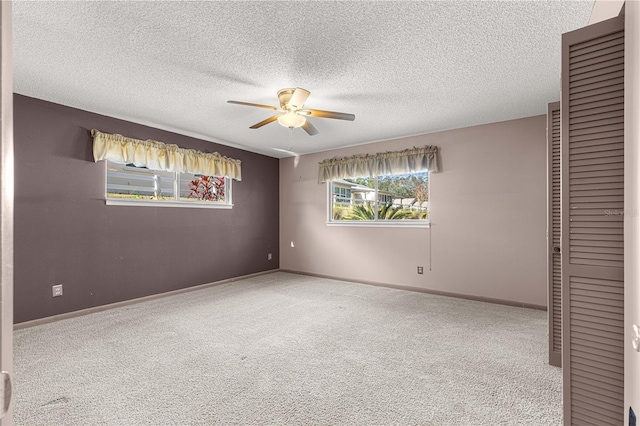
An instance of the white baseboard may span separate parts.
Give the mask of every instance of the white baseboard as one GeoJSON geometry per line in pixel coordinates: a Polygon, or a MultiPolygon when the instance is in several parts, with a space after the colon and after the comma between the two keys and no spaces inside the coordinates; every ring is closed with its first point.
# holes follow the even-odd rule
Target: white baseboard
{"type": "Polygon", "coordinates": [[[295,274],[304,275],[350,282],[375,286],[384,287],[409,291],[425,293],[470,300],[499,304],[511,306],[522,307],[531,309],[547,311],[547,307],[543,305],[532,304],[493,298],[455,293],[409,286],[400,285],[370,281],[349,279],[326,275],[282,269],[278,271],[295,274]]]}

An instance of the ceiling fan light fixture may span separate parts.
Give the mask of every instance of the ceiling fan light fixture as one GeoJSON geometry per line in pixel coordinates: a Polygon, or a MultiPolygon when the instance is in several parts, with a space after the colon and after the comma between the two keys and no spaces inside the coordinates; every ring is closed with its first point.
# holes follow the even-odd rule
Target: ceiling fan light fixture
{"type": "Polygon", "coordinates": [[[352,121],[356,118],[353,114],[322,110],[310,109],[302,109],[310,94],[309,90],[299,88],[286,88],[278,91],[278,96],[280,108],[267,105],[230,100],[226,102],[228,103],[268,109],[277,111],[277,114],[251,126],[250,129],[257,129],[262,127],[277,120],[279,124],[290,129],[300,127],[310,136],[317,135],[319,132],[307,117],[336,119],[352,121]]]}
{"type": "Polygon", "coordinates": [[[277,119],[280,125],[290,128],[295,128],[300,127],[305,124],[307,118],[294,112],[289,112],[285,114],[279,115],[277,119]]]}

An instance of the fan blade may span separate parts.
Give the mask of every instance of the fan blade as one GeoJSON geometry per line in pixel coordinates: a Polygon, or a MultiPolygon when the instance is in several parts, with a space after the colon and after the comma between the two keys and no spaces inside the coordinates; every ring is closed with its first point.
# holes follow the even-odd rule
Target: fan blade
{"type": "Polygon", "coordinates": [[[303,106],[310,94],[310,92],[304,89],[300,88],[296,88],[291,96],[291,97],[287,103],[289,108],[295,109],[299,109],[303,106]]]}
{"type": "Polygon", "coordinates": [[[266,105],[251,103],[237,101],[229,100],[228,103],[242,105],[256,107],[274,110],[278,110],[278,108],[276,107],[266,105]]]}
{"type": "Polygon", "coordinates": [[[270,117],[250,127],[252,129],[256,129],[261,127],[274,121],[276,121],[279,115],[275,115],[275,116],[270,117]]]}
{"type": "Polygon", "coordinates": [[[316,129],[308,118],[303,125],[301,127],[311,136],[315,135],[319,133],[317,129],[317,127],[316,129]]]}
{"type": "Polygon", "coordinates": [[[352,121],[355,119],[355,115],[353,114],[337,112],[318,110],[310,109],[308,110],[303,110],[302,113],[308,113],[308,115],[312,117],[323,118],[328,118],[346,120],[352,121]]]}

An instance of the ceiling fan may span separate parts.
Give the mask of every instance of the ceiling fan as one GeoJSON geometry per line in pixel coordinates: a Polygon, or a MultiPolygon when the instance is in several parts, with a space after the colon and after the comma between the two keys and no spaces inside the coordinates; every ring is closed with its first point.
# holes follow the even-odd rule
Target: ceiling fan
{"type": "Polygon", "coordinates": [[[263,108],[278,111],[279,113],[260,122],[250,127],[252,129],[256,129],[277,120],[282,126],[290,128],[302,127],[310,136],[318,134],[318,131],[307,117],[322,118],[329,118],[353,121],[356,118],[354,114],[311,109],[303,109],[303,106],[311,92],[301,88],[286,88],[278,91],[277,95],[280,103],[280,107],[229,100],[228,103],[263,108]]]}

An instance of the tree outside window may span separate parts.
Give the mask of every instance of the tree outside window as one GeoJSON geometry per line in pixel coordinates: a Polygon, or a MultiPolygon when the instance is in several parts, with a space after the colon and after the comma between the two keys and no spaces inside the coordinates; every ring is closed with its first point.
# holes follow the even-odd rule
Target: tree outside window
{"type": "Polygon", "coordinates": [[[416,221],[427,221],[429,195],[428,172],[338,180],[330,182],[332,186],[331,209],[332,215],[331,222],[358,221],[383,222],[393,220],[416,221]],[[350,198],[344,197],[348,193],[350,198]]]}

